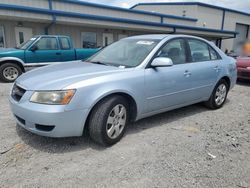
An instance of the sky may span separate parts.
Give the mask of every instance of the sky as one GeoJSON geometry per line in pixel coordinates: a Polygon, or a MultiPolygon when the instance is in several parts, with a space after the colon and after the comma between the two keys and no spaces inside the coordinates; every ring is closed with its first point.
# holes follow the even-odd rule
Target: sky
{"type": "Polygon", "coordinates": [[[250,13],[250,0],[81,0],[95,3],[99,3],[107,5],[117,6],[119,7],[128,8],[134,5],[134,4],[146,2],[198,2],[196,1],[207,3],[209,4],[221,6],[229,8],[246,12],[250,13]]]}

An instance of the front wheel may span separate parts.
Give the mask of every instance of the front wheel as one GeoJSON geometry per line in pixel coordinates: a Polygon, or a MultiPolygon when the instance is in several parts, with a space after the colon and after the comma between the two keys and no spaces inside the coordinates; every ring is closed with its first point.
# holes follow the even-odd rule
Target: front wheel
{"type": "Polygon", "coordinates": [[[219,81],[215,87],[211,96],[209,100],[205,102],[206,106],[212,109],[217,109],[221,108],[224,104],[226,100],[229,89],[229,86],[227,82],[223,79],[219,81]]]}
{"type": "Polygon", "coordinates": [[[22,72],[21,68],[17,65],[13,63],[5,63],[0,66],[0,80],[4,81],[5,82],[14,82],[22,73],[22,72]]]}
{"type": "Polygon", "coordinates": [[[126,99],[123,97],[118,95],[116,96],[112,96],[105,99],[98,104],[93,110],[90,117],[89,122],[89,129],[90,137],[96,142],[102,145],[108,146],[116,143],[121,139],[125,132],[126,126],[128,122],[129,118],[129,106],[126,99]]]}

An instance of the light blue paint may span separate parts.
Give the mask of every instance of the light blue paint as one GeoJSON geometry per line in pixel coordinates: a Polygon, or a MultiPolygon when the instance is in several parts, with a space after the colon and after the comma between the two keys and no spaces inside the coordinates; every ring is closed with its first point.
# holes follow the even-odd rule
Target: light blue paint
{"type": "MultiPolygon", "coordinates": [[[[230,89],[235,85],[237,76],[235,60],[227,56],[219,49],[214,45],[203,39],[195,37],[191,37],[203,41],[213,48],[220,56],[219,60],[180,64],[167,67],[150,67],[151,63],[157,53],[165,43],[176,38],[182,38],[187,39],[191,36],[179,35],[145,35],[141,36],[130,37],[122,40],[139,40],[139,44],[151,45],[150,40],[159,41],[140,64],[133,68],[127,68],[90,63],[91,62],[80,62],[64,63],[44,67],[24,74],[16,80],[16,84],[21,87],[27,90],[20,101],[16,101],[11,97],[9,98],[11,107],[13,114],[25,120],[25,125],[17,119],[17,122],[26,129],[34,133],[45,136],[56,137],[81,136],[87,118],[91,110],[99,101],[105,97],[115,93],[122,93],[131,96],[136,103],[137,112],[136,114],[136,120],[156,114],[192,104],[208,100],[216,84],[221,78],[226,77],[230,80],[230,89]],[[76,93],[68,105],[46,105],[33,103],[29,101],[35,91],[44,91],[65,90],[67,89],[75,89],[76,93]],[[40,131],[35,128],[35,124],[50,125],[56,126],[52,131],[40,131]],[[190,74],[184,74],[188,70],[190,74]]],[[[113,54],[119,53],[119,49],[114,49],[113,54]]],[[[104,53],[105,49],[99,53],[99,57],[104,53]]],[[[113,44],[106,48],[112,49],[113,44]]],[[[139,51],[132,53],[141,53],[139,51]]]]}

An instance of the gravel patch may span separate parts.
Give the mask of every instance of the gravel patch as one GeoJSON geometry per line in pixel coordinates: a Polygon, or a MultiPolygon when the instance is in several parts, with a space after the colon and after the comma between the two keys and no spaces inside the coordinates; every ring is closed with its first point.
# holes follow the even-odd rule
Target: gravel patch
{"type": "Polygon", "coordinates": [[[57,139],[41,137],[30,133],[21,128],[17,127],[9,109],[8,97],[11,84],[0,83],[0,187],[101,187],[105,188],[120,187],[203,187],[231,187],[250,188],[250,85],[249,81],[236,85],[230,93],[224,107],[215,111],[210,110],[199,104],[179,109],[141,120],[129,126],[126,135],[118,144],[108,148],[101,147],[93,143],[88,136],[76,138],[65,138],[57,139]]]}

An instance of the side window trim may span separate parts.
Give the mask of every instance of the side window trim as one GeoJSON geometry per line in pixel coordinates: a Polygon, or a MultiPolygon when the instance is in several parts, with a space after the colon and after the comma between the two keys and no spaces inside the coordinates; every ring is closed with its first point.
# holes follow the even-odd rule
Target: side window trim
{"type": "Polygon", "coordinates": [[[184,37],[186,38],[183,38],[185,42],[186,50],[186,57],[187,55],[186,59],[187,57],[187,63],[192,63],[192,61],[191,50],[188,42],[188,38],[184,37]]]}
{"type": "MultiPolygon", "coordinates": [[[[58,38],[56,37],[52,37],[54,36],[49,37],[45,36],[43,36],[39,38],[36,42],[31,45],[31,46],[36,45],[37,45],[37,44],[41,39],[46,38],[55,38],[56,39],[57,49],[49,49],[52,50],[61,50],[59,49],[58,38]]],[[[49,50],[47,49],[40,49],[41,51],[44,50],[49,50]]]]}
{"type": "MultiPolygon", "coordinates": [[[[218,52],[211,46],[209,44],[209,48],[210,58],[211,56],[211,50],[212,50],[216,53],[217,59],[214,59],[213,61],[221,60],[222,59],[218,52]]],[[[209,59],[213,60],[211,58],[209,59]]]]}
{"type": "MultiPolygon", "coordinates": [[[[154,59],[156,58],[158,53],[169,43],[175,40],[182,40],[184,41],[185,51],[186,59],[186,63],[188,63],[188,57],[187,52],[188,54],[187,49],[187,45],[184,37],[178,37],[171,39],[165,42],[156,52],[153,56],[148,63],[146,67],[146,69],[149,68],[151,68],[151,64],[154,59]]],[[[175,64],[172,66],[182,65],[184,64],[175,64]]]]}

